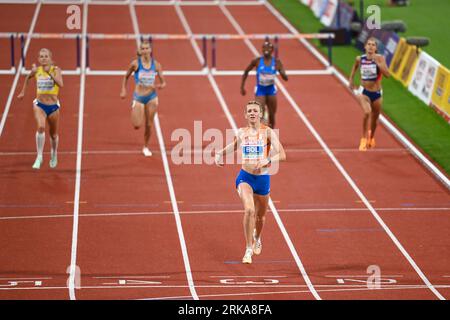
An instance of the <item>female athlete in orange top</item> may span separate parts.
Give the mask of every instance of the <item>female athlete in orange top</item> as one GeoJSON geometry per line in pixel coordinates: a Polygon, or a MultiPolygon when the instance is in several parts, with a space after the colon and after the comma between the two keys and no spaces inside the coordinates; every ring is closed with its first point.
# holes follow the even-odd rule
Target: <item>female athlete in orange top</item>
{"type": "Polygon", "coordinates": [[[239,149],[242,156],[242,167],[236,180],[236,187],[239,195],[244,207],[244,216],[243,220],[244,232],[246,243],[246,250],[242,262],[245,263],[252,263],[252,254],[260,255],[262,249],[261,234],[264,225],[268,204],[270,189],[270,182],[269,167],[271,164],[286,160],[286,155],[276,133],[269,127],[260,123],[263,116],[263,107],[258,101],[251,101],[246,104],[245,117],[248,122],[248,126],[244,128],[240,128],[232,143],[216,153],[215,158],[216,165],[223,166],[223,157],[228,153],[239,149]]]}

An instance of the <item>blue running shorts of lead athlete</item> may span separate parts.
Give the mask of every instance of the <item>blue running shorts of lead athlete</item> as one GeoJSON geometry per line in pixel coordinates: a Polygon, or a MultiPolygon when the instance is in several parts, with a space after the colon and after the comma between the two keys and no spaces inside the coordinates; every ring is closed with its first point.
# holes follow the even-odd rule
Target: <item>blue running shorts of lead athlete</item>
{"type": "Polygon", "coordinates": [[[373,102],[377,100],[382,96],[381,91],[369,91],[365,89],[363,89],[362,94],[367,96],[369,98],[371,102],[373,102]]]}
{"type": "Polygon", "coordinates": [[[43,103],[36,99],[33,101],[34,105],[35,105],[42,109],[46,114],[48,116],[50,116],[53,112],[57,111],[60,107],[59,102],[55,104],[49,105],[43,103]]]}
{"type": "Polygon", "coordinates": [[[257,85],[255,88],[255,96],[272,96],[276,95],[277,91],[276,86],[274,85],[265,86],[257,85]]]}
{"type": "Polygon", "coordinates": [[[144,96],[137,95],[135,92],[133,95],[133,99],[136,101],[145,105],[150,101],[157,97],[157,95],[156,90],[154,91],[148,95],[144,96]]]}
{"type": "Polygon", "coordinates": [[[242,169],[241,169],[236,179],[236,188],[238,188],[239,184],[244,182],[245,183],[249,184],[252,188],[254,193],[260,195],[264,196],[270,193],[270,175],[267,174],[263,175],[254,175],[249,173],[242,169]]]}

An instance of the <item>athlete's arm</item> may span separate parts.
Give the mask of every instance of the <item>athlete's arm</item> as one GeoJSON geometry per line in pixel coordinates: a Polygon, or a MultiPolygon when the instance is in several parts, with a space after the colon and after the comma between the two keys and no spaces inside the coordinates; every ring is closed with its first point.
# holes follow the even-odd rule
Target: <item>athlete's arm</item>
{"type": "Polygon", "coordinates": [[[157,86],[156,84],[156,88],[161,89],[163,89],[166,85],[166,83],[165,78],[164,78],[161,64],[155,61],[156,63],[156,70],[158,73],[159,82],[160,82],[157,86]]]}
{"type": "Polygon", "coordinates": [[[122,82],[122,86],[120,96],[123,100],[126,96],[126,87],[128,79],[132,73],[136,70],[137,70],[137,60],[133,60],[130,64],[127,70],[122,82]]]}
{"type": "Polygon", "coordinates": [[[240,90],[242,95],[245,95],[246,93],[245,86],[245,82],[247,78],[249,73],[252,69],[256,67],[259,60],[259,58],[254,58],[256,59],[253,59],[244,71],[242,78],[240,90]]]}
{"type": "Polygon", "coordinates": [[[234,137],[233,141],[224,148],[220,150],[215,153],[215,164],[221,167],[224,165],[223,161],[223,157],[227,154],[231,152],[233,152],[237,150],[238,142],[239,142],[239,138],[237,137],[241,136],[238,133],[238,135],[234,137]]]}
{"type": "Polygon", "coordinates": [[[21,91],[17,97],[18,99],[22,99],[24,97],[26,90],[28,86],[28,82],[30,78],[34,77],[37,71],[37,67],[36,64],[33,64],[30,73],[26,76],[23,87],[21,91]]]}
{"type": "Polygon", "coordinates": [[[385,77],[389,77],[390,75],[390,73],[385,60],[384,56],[380,55],[376,55],[375,57],[375,61],[380,70],[385,77]]]}
{"type": "Polygon", "coordinates": [[[280,142],[278,137],[274,130],[270,128],[268,128],[269,132],[268,139],[271,145],[272,150],[273,150],[272,154],[273,154],[271,157],[266,159],[257,164],[257,169],[264,167],[271,163],[281,162],[286,160],[286,154],[282,145],[280,142]]]}
{"type": "Polygon", "coordinates": [[[352,68],[349,78],[349,87],[352,91],[354,88],[354,77],[357,70],[360,64],[360,56],[357,56],[353,65],[352,68]]]}
{"type": "Polygon", "coordinates": [[[60,88],[64,87],[63,86],[63,82],[61,69],[59,67],[55,66],[54,69],[55,73],[54,75],[49,72],[47,72],[49,75],[60,88]]]}
{"type": "Polygon", "coordinates": [[[277,59],[276,61],[277,67],[277,69],[281,76],[283,80],[288,81],[288,77],[285,71],[282,63],[281,60],[277,59]]]}

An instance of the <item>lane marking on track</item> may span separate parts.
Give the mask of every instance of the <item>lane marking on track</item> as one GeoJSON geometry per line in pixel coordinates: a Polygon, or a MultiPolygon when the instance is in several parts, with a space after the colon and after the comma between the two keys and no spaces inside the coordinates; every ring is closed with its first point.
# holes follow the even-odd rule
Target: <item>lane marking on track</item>
{"type": "Polygon", "coordinates": [[[76,164],[75,183],[73,219],[71,255],[70,265],[68,269],[69,276],[68,283],[69,294],[70,300],[76,300],[75,289],[78,289],[76,282],[78,269],[77,262],[78,238],[80,194],[81,182],[81,169],[83,140],[83,131],[85,90],[86,76],[85,77],[86,63],[86,40],[88,17],[88,4],[86,1],[83,5],[82,35],[81,52],[81,65],[80,80],[79,103],[79,112],[78,123],[76,164]]]}
{"type": "Polygon", "coordinates": [[[219,276],[208,276],[211,278],[231,278],[229,277],[236,278],[286,278],[289,276],[283,275],[273,275],[261,276],[263,275],[257,276],[259,275],[251,276],[233,275],[223,275],[219,276]]]}
{"type": "Polygon", "coordinates": [[[279,280],[274,279],[266,278],[261,281],[262,280],[257,281],[253,280],[237,281],[236,280],[232,278],[227,278],[229,279],[221,279],[220,282],[221,284],[230,285],[269,285],[273,286],[278,287],[279,281],[279,280]]]}
{"type": "Polygon", "coordinates": [[[28,277],[24,278],[20,277],[2,277],[0,280],[45,280],[54,279],[51,277],[31,277],[33,278],[28,277]]]}
{"type": "MultiPolygon", "coordinates": [[[[259,292],[238,293],[220,294],[216,294],[200,295],[200,298],[219,298],[234,297],[251,296],[274,295],[296,294],[303,293],[309,293],[308,290],[297,290],[293,291],[281,291],[259,292]]],[[[365,286],[359,286],[361,287],[354,286],[354,288],[326,289],[318,289],[319,292],[326,292],[347,293],[356,291],[360,292],[361,291],[373,292],[375,290],[379,291],[384,290],[398,290],[425,289],[421,286],[417,286],[413,285],[409,286],[400,286],[396,285],[391,287],[382,287],[378,289],[370,289],[365,286]]],[[[138,300],[160,300],[181,299],[185,299],[190,297],[188,296],[174,296],[172,297],[165,297],[143,298],[138,300]]],[[[446,286],[436,286],[444,289],[450,288],[447,284],[446,286]]],[[[317,286],[320,287],[320,285],[317,286]]]]}
{"type": "MultiPolygon", "coordinates": [[[[139,0],[135,2],[135,6],[169,6],[176,3],[182,6],[216,6],[220,3],[229,6],[261,6],[265,0],[234,0],[230,1],[224,0],[207,1],[203,0],[190,0],[186,1],[172,0],[139,0]]],[[[87,0],[88,4],[94,6],[128,6],[131,0],[87,0]]],[[[43,0],[43,4],[61,5],[82,4],[85,0],[43,0]]],[[[0,0],[0,4],[35,4],[38,0],[0,0]]]]}
{"type": "Polygon", "coordinates": [[[107,276],[93,277],[91,278],[98,279],[122,279],[126,278],[135,279],[154,279],[152,278],[158,279],[165,278],[167,279],[171,277],[166,275],[152,276],[131,276],[125,275],[123,276],[107,276]]]}
{"type": "MultiPolygon", "coordinates": [[[[369,210],[366,208],[314,208],[310,209],[306,208],[300,209],[278,209],[277,212],[290,213],[300,212],[302,213],[306,213],[329,212],[326,214],[345,213],[357,213],[367,211],[369,210]]],[[[128,212],[106,213],[89,213],[79,214],[79,217],[103,217],[126,216],[140,216],[163,215],[172,215],[174,211],[144,211],[140,212],[128,212]]],[[[70,218],[74,215],[61,213],[62,214],[42,215],[20,216],[8,216],[0,217],[0,220],[32,219],[66,218],[70,218]]],[[[242,214],[242,210],[237,210],[232,209],[228,210],[205,210],[179,211],[179,215],[206,214],[242,214]]],[[[410,212],[408,211],[416,212],[425,211],[425,213],[429,213],[431,211],[448,211],[450,214],[450,208],[446,207],[447,208],[374,208],[378,211],[397,211],[410,212]]],[[[24,206],[20,206],[21,209],[24,206]]],[[[270,208],[268,212],[271,212],[270,208]]]]}
{"type": "MultiPolygon", "coordinates": [[[[187,280],[190,292],[194,301],[199,299],[196,291],[191,269],[191,267],[183,230],[181,218],[179,212],[177,200],[171,175],[169,162],[167,158],[167,152],[166,154],[165,144],[159,119],[157,111],[154,117],[154,125],[160,149],[167,184],[173,210],[173,215],[175,219],[183,260],[187,280]]],[[[138,39],[140,34],[138,22],[135,10],[134,1],[129,2],[129,9],[135,35],[136,35],[136,43],[139,47],[139,41],[138,39]]]]}
{"type": "MultiPolygon", "coordinates": [[[[141,155],[142,151],[134,149],[132,150],[86,150],[82,151],[82,155],[141,155]]],[[[288,153],[317,153],[321,154],[326,155],[323,149],[292,148],[287,148],[284,150],[288,153]]],[[[34,151],[0,151],[0,156],[22,156],[26,155],[35,156],[36,152],[34,151]]],[[[378,153],[404,153],[408,151],[406,149],[396,148],[384,148],[386,149],[378,148],[380,149],[371,150],[371,152],[378,153]]],[[[333,152],[352,153],[358,153],[359,151],[352,148],[347,148],[335,149],[331,149],[333,152]]],[[[204,154],[204,149],[193,150],[184,150],[183,152],[187,154],[204,154]]],[[[58,155],[76,155],[78,151],[62,151],[58,150],[58,155]]],[[[167,149],[171,151],[171,146],[166,146],[166,150],[167,149]]],[[[153,153],[160,154],[160,151],[155,150],[153,153]]],[[[50,154],[50,152],[48,151],[43,154],[50,154]]]]}
{"type": "MultiPolygon", "coordinates": [[[[220,297],[221,296],[243,296],[267,294],[287,294],[310,293],[306,285],[222,285],[196,285],[200,288],[235,289],[240,289],[244,288],[251,289],[263,289],[268,288],[272,289],[295,288],[305,288],[305,290],[285,291],[279,291],[261,292],[261,291],[245,293],[213,294],[215,295],[204,295],[198,296],[204,298],[210,296],[220,297]]],[[[413,284],[409,285],[405,284],[401,285],[397,284],[382,284],[378,289],[369,289],[366,284],[356,285],[348,285],[339,284],[335,285],[317,285],[317,292],[339,292],[362,291],[369,291],[396,290],[427,289],[426,285],[417,285],[413,284]]],[[[156,285],[122,285],[86,286],[81,286],[80,289],[91,290],[96,290],[103,289],[107,290],[112,289],[158,289],[189,288],[185,285],[156,285]]],[[[9,287],[0,287],[0,291],[55,290],[66,290],[67,286],[43,286],[42,284],[30,287],[21,287],[17,286],[9,287]]],[[[450,284],[446,284],[444,285],[436,285],[437,288],[450,289],[450,284]]],[[[192,296],[186,296],[187,299],[192,299],[192,296]]],[[[160,298],[150,298],[153,299],[162,299],[160,298]]]]}
{"type": "MultiPolygon", "coordinates": [[[[254,261],[253,260],[252,264],[293,264],[296,262],[293,260],[263,260],[259,259],[254,261]]],[[[225,264],[242,264],[242,261],[240,260],[227,260],[229,261],[224,261],[225,264]]]]}
{"type": "MultiPolygon", "coordinates": [[[[346,277],[363,278],[367,278],[372,275],[368,274],[364,274],[366,275],[325,275],[325,277],[339,278],[346,277]]],[[[394,278],[404,277],[404,275],[382,275],[383,277],[387,277],[394,278]]]]}
{"type": "Polygon", "coordinates": [[[320,229],[316,229],[317,232],[324,233],[330,233],[349,232],[383,232],[383,229],[381,228],[322,228],[320,229]]]}

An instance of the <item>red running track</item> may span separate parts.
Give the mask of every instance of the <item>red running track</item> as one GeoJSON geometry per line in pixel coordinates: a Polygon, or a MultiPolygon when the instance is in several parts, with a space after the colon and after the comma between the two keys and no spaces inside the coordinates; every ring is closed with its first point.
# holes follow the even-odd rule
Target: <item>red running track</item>
{"type": "MultiPolygon", "coordinates": [[[[223,132],[231,126],[221,107],[228,108],[237,126],[243,126],[242,107],[251,96],[254,77],[248,78],[246,98],[239,95],[240,76],[215,76],[211,81],[205,76],[167,76],[168,87],[160,92],[159,122],[169,161],[170,177],[165,169],[155,129],[151,140],[152,158],[143,158],[140,152],[143,132],[132,130],[129,120],[132,87],[126,100],[118,99],[121,77],[87,76],[84,94],[83,130],[78,231],[76,239],[77,265],[81,272],[81,289],[75,290],[77,299],[192,299],[184,259],[188,257],[196,298],[205,299],[314,299],[282,233],[284,227],[315,290],[322,299],[437,299],[392,240],[398,240],[411,258],[444,298],[449,298],[448,276],[450,199],[448,191],[437,181],[382,127],[377,130],[377,149],[364,153],[356,152],[362,114],[355,100],[334,76],[291,76],[285,88],[392,233],[387,233],[324,151],[283,93],[279,91],[277,120],[281,140],[287,151],[288,160],[272,180],[272,196],[277,212],[269,212],[263,236],[264,251],[250,266],[239,263],[243,253],[242,208],[233,185],[238,166],[228,166],[222,169],[206,164],[175,165],[171,160],[171,149],[177,145],[171,135],[178,129],[186,129],[194,135],[194,121],[201,121],[203,130],[215,128],[223,132]],[[167,180],[171,177],[187,251],[184,257],[167,180]],[[381,271],[382,288],[378,290],[367,289],[367,267],[377,265],[381,271]],[[278,214],[282,222],[281,229],[273,217],[278,214]],[[217,94],[223,96],[226,105],[221,106],[217,94]],[[220,92],[212,90],[215,82],[220,92]]],[[[14,98],[0,140],[2,176],[0,219],[2,243],[0,266],[0,299],[68,299],[67,272],[74,243],[72,239],[78,134],[80,76],[65,76],[66,85],[61,91],[62,114],[61,125],[60,166],[53,172],[45,165],[40,172],[32,172],[30,167],[34,157],[34,121],[29,110],[33,95],[32,87],[22,102],[14,98]],[[11,280],[27,281],[11,287],[11,280]]],[[[91,41],[91,68],[97,70],[124,70],[134,56],[135,42],[125,41],[91,41]]],[[[134,33],[129,6],[92,6],[88,9],[88,32],[111,33],[134,33]]],[[[135,6],[139,29],[146,33],[184,33],[184,28],[173,6],[135,6]],[[145,19],[153,11],[157,19],[145,19]]],[[[226,6],[244,33],[272,33],[289,31],[263,6],[226,6]]],[[[238,33],[218,6],[187,6],[181,8],[193,33],[238,33]]],[[[167,70],[199,70],[201,66],[190,41],[155,41],[154,54],[167,70]]],[[[243,70],[253,56],[244,41],[218,41],[218,69],[243,70]]],[[[321,69],[321,64],[300,42],[280,41],[280,56],[287,69],[321,69]]],[[[55,59],[64,70],[74,68],[74,43],[67,40],[32,40],[27,57],[28,68],[40,47],[47,46],[53,50],[55,59]]],[[[48,18],[62,12],[64,6],[43,4],[33,32],[66,32],[61,19],[50,23],[48,18]]],[[[21,20],[28,23],[15,22],[13,30],[0,23],[0,31],[28,32],[35,5],[22,5],[21,20]]],[[[14,76],[2,76],[0,101],[5,105],[14,76]]],[[[253,41],[258,50],[262,41],[253,41]]]]}

